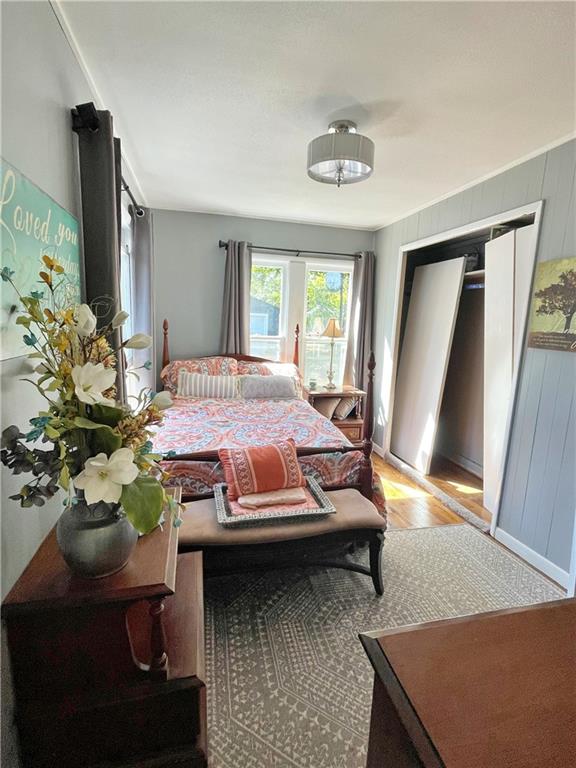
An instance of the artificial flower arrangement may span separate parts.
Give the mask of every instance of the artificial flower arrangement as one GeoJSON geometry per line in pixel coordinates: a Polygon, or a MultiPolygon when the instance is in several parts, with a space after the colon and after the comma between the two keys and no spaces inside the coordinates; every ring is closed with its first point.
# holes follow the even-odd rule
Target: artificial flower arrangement
{"type": "Polygon", "coordinates": [[[153,454],[150,428],[161,424],[164,410],[173,404],[169,394],[142,390],[134,408],[116,402],[116,360],[122,349],[143,349],[151,346],[152,338],[138,332],[114,349],[113,338],[129,316],[121,310],[105,327],[98,329],[96,316],[87,304],[61,308],[56,306],[57,288],[64,269],[53,257],[43,255],[45,269],[39,273],[43,291],[32,291],[26,297],[20,294],[13,280],[14,272],[5,267],[0,272],[2,279],[14,286],[24,310],[15,321],[24,329],[24,342],[31,350],[28,357],[38,361],[35,378],[24,379],[32,384],[46,401],[46,408],[30,421],[31,429],[24,434],[16,425],[3,430],[1,460],[14,474],[31,473],[33,477],[12,499],[20,502],[22,507],[41,506],[61,488],[69,495],[64,505],[73,506],[82,492],[86,504],[93,505],[103,502],[123,511],[133,527],[142,533],[148,533],[158,525],[164,510],[169,510],[175,523],[179,524],[179,507],[162,487],[163,473],[156,461],[161,457],[153,454]],[[51,448],[37,447],[38,440],[51,448]]]}

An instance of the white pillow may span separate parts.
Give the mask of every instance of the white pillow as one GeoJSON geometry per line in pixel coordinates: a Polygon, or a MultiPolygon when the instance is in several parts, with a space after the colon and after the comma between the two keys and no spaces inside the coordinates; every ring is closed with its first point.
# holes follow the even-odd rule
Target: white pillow
{"type": "Polygon", "coordinates": [[[238,376],[240,381],[239,386],[240,396],[246,399],[253,398],[263,398],[267,399],[278,398],[297,398],[294,380],[290,376],[273,375],[269,376],[253,375],[238,376]]]}
{"type": "Polygon", "coordinates": [[[181,369],[178,375],[177,392],[178,396],[205,398],[233,399],[238,397],[238,390],[237,377],[224,375],[213,375],[193,373],[181,369]]]}

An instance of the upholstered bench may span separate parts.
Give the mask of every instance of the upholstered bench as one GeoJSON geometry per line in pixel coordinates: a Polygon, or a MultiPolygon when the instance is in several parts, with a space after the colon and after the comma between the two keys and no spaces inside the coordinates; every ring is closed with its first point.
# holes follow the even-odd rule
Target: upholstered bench
{"type": "Polygon", "coordinates": [[[383,594],[381,559],[386,522],[372,502],[353,489],[343,489],[326,493],[336,508],[336,512],[318,519],[232,528],[223,527],[217,521],[214,499],[206,499],[188,503],[182,515],[182,522],[179,532],[179,551],[203,550],[204,555],[204,567],[206,575],[228,573],[249,570],[294,567],[306,565],[320,565],[347,569],[371,576],[377,594],[383,594]],[[366,542],[369,544],[370,568],[341,556],[366,542]]]}

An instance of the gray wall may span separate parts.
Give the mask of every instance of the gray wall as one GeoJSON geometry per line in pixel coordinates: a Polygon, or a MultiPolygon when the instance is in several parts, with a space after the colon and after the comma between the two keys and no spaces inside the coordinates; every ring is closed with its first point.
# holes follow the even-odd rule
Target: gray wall
{"type": "Polygon", "coordinates": [[[172,359],[213,353],[219,350],[225,258],[225,251],[218,248],[218,241],[232,239],[249,241],[256,245],[312,250],[351,252],[373,248],[373,233],[366,231],[207,214],[154,210],[155,307],[158,371],[160,371],[161,349],[161,324],[164,317],[170,320],[170,350],[172,359]]]}
{"type": "MultiPolygon", "coordinates": [[[[78,186],[74,148],[75,138],[70,128],[70,108],[79,102],[92,100],[89,88],[65,38],[50,6],[47,2],[2,3],[2,156],[75,216],[79,215],[78,186]]],[[[41,509],[23,509],[6,498],[22,485],[22,479],[14,478],[2,467],[2,590],[5,594],[34,553],[38,545],[54,522],[61,508],[61,500],[55,500],[41,509]]],[[[2,393],[2,426],[14,423],[24,426],[42,404],[31,385],[20,383],[19,378],[27,369],[26,357],[0,362],[2,393]]]]}
{"type": "MultiPolygon", "coordinates": [[[[92,98],[89,89],[48,2],[1,3],[2,25],[2,156],[21,171],[65,208],[78,217],[77,184],[73,134],[70,129],[69,107],[92,98]]],[[[62,509],[60,499],[55,499],[40,510],[22,509],[7,497],[22,485],[22,479],[14,478],[2,467],[2,592],[4,596],[30,559],[62,509]]],[[[2,427],[14,423],[24,426],[42,405],[32,386],[18,382],[27,365],[25,357],[0,362],[2,397],[2,427]]],[[[2,675],[2,764],[9,768],[19,764],[11,720],[11,694],[7,661],[3,652],[2,675]]]]}
{"type": "MultiPolygon", "coordinates": [[[[507,467],[499,525],[507,532],[566,571],[570,568],[570,555],[576,505],[576,354],[529,349],[524,354],[518,400],[512,429],[510,455],[507,467]]],[[[382,445],[389,415],[386,407],[391,378],[390,374],[395,283],[399,249],[401,245],[541,199],[545,201],[537,257],[540,261],[576,255],[575,202],[576,141],[571,141],[531,160],[376,232],[377,274],[376,343],[378,391],[376,441],[382,445]]]]}

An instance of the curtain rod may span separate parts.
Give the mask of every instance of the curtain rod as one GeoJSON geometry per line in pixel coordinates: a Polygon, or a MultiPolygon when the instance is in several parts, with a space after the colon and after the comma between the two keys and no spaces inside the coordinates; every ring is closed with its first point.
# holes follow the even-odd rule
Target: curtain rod
{"type": "MultiPolygon", "coordinates": [[[[361,253],[355,253],[330,252],[322,251],[314,251],[299,249],[292,249],[273,247],[255,246],[251,245],[250,248],[266,252],[292,253],[298,256],[306,254],[311,255],[342,257],[357,259],[361,258],[361,253]]],[[[219,248],[226,248],[228,242],[221,240],[219,242],[219,248]]]]}
{"type": "Polygon", "coordinates": [[[126,182],[123,177],[121,177],[122,191],[126,193],[129,197],[133,204],[136,216],[141,217],[145,216],[145,212],[141,206],[137,202],[127,183],[126,182]]]}

